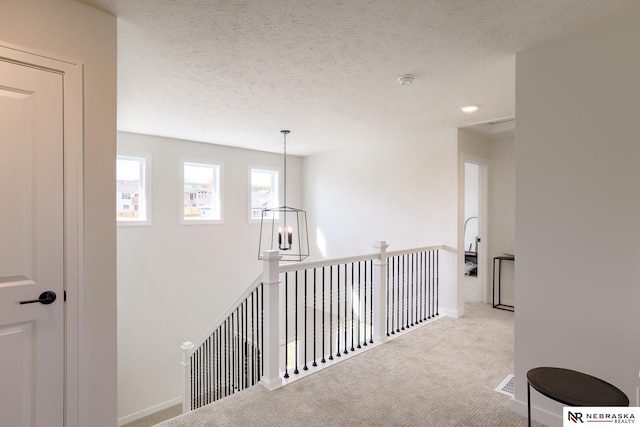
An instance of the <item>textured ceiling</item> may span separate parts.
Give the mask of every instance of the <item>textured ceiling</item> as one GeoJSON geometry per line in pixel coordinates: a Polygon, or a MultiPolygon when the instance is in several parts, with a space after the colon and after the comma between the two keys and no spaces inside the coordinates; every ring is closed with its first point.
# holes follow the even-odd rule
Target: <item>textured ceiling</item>
{"type": "Polygon", "coordinates": [[[280,129],[292,129],[287,146],[289,153],[304,155],[352,144],[366,145],[421,141],[429,129],[461,126],[515,116],[515,53],[564,34],[628,13],[640,13],[639,0],[228,0],[78,0],[118,16],[118,130],[279,152],[283,149],[280,129]],[[417,77],[411,86],[400,86],[396,78],[409,72],[417,77]],[[459,106],[471,103],[480,105],[480,110],[472,115],[461,112],[459,106]]]}

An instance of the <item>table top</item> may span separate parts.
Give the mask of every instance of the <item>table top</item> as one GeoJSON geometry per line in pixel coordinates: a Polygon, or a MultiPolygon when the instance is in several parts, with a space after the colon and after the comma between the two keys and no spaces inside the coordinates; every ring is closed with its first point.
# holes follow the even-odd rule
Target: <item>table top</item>
{"type": "Polygon", "coordinates": [[[547,397],[569,406],[629,406],[629,398],[620,390],[611,384],[590,375],[568,369],[549,367],[540,367],[529,370],[527,374],[528,383],[536,390],[547,397]]]}

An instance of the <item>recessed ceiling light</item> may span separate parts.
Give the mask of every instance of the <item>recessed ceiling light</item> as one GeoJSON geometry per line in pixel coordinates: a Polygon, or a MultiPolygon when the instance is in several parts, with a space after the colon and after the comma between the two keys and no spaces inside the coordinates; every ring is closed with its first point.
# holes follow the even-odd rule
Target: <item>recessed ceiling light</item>
{"type": "Polygon", "coordinates": [[[479,107],[476,105],[466,105],[461,107],[461,110],[466,113],[471,113],[477,111],[479,107]]]}

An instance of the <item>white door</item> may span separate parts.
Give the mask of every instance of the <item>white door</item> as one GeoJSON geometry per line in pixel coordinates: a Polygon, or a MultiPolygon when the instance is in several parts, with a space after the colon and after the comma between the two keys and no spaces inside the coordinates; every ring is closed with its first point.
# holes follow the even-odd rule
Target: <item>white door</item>
{"type": "Polygon", "coordinates": [[[4,61],[0,57],[0,425],[16,427],[29,426],[62,426],[64,419],[64,258],[63,235],[63,79],[59,73],[4,61]],[[19,303],[36,299],[48,291],[55,293],[57,298],[53,303],[19,303]]]}

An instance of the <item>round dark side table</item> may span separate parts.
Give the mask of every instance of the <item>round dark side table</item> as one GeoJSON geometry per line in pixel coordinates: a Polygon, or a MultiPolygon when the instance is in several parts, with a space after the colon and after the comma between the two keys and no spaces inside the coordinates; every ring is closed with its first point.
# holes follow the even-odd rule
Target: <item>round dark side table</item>
{"type": "Polygon", "coordinates": [[[551,367],[539,367],[527,371],[528,389],[528,425],[531,426],[531,406],[530,391],[531,387],[547,397],[568,406],[581,407],[629,406],[629,398],[620,390],[611,384],[590,375],[567,369],[551,367]]]}

